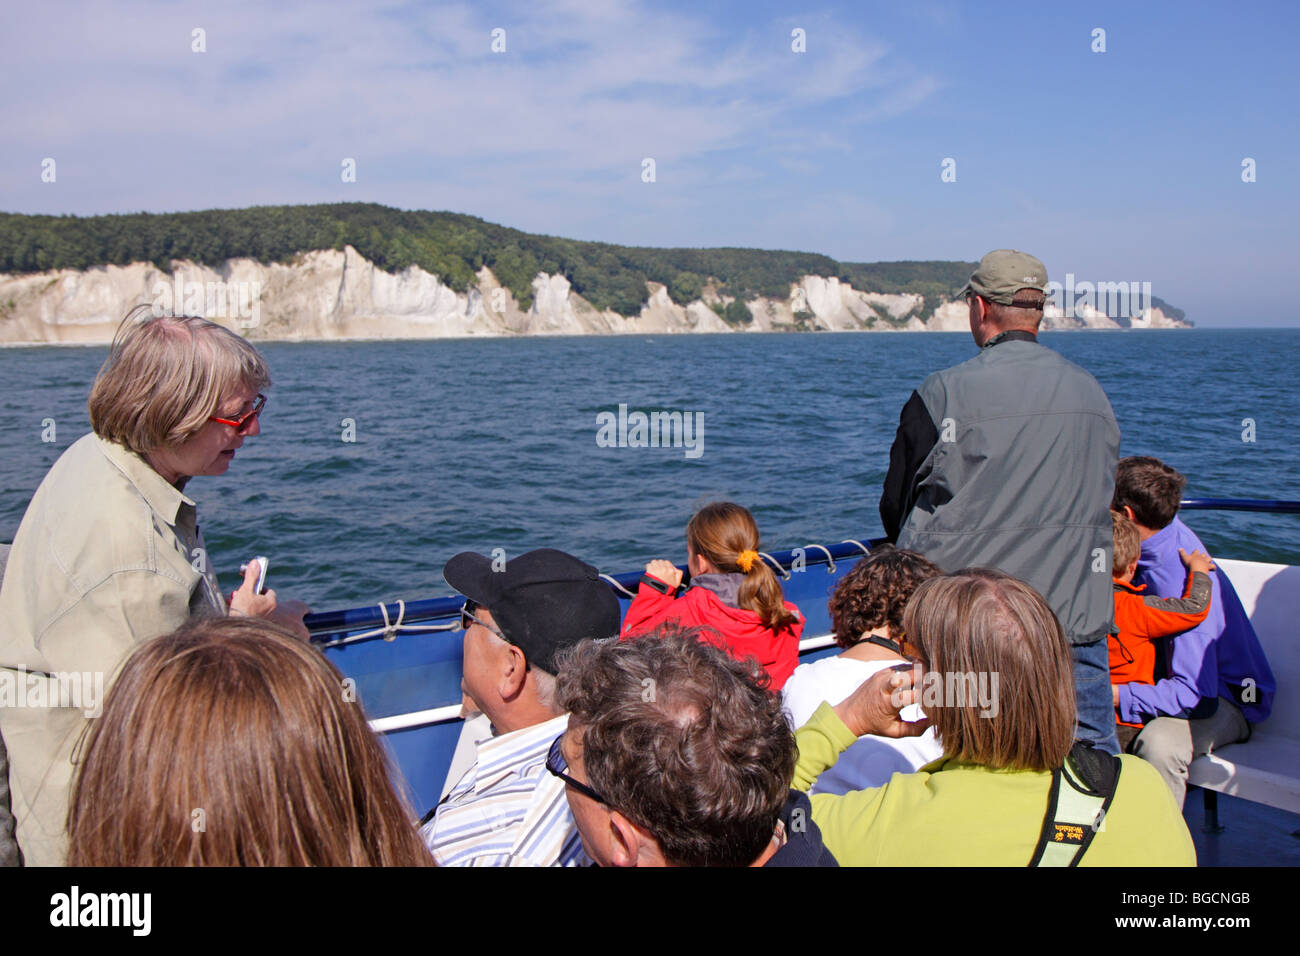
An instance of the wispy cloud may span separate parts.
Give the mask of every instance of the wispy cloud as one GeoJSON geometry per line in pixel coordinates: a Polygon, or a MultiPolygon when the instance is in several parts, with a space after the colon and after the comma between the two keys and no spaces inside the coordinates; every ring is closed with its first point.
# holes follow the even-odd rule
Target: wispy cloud
{"type": "Polygon", "coordinates": [[[471,4],[397,4],[369,9],[330,0],[311,4],[180,6],[139,0],[117,4],[32,5],[11,16],[4,53],[16,95],[10,97],[0,206],[11,209],[89,212],[136,208],[189,208],[262,202],[363,198],[427,208],[435,195],[468,211],[485,187],[500,205],[548,179],[557,207],[602,201],[600,183],[636,182],[643,157],[655,158],[663,181],[704,182],[710,155],[741,148],[754,157],[778,150],[823,107],[850,99],[858,115],[876,108],[882,117],[923,99],[926,87],[877,40],[822,19],[808,21],[808,53],[794,54],[785,22],[748,23],[742,30],[701,16],[663,13],[636,1],[599,4],[552,0],[484,11],[471,4]],[[58,190],[38,183],[39,161],[49,155],[61,163],[58,190]],[[358,161],[358,187],[346,194],[337,187],[343,157],[358,161]],[[491,52],[495,28],[504,29],[505,53],[491,52]],[[204,30],[205,53],[191,52],[194,29],[204,30]]]}
{"type": "MultiPolygon", "coordinates": [[[[1053,262],[1089,262],[1096,274],[1179,276],[1168,300],[1236,308],[1239,289],[1286,290],[1296,239],[1297,182],[1288,159],[1300,152],[1292,114],[1297,72],[1288,44],[1298,25],[1295,5],[1277,4],[1249,17],[1193,5],[1128,4],[1078,13],[1031,1],[973,7],[946,0],[890,5],[830,0],[808,7],[733,0],[536,0],[417,2],[154,0],[41,0],[0,10],[0,210],[79,213],[356,200],[413,208],[460,210],[530,231],[643,245],[736,245],[809,249],[845,259],[975,257],[1000,244],[1032,249],[1053,262]],[[1091,52],[1091,29],[1109,29],[1108,53],[1091,52]],[[1240,180],[1242,157],[1258,159],[1258,182],[1240,180]],[[1212,41],[1216,69],[1187,53],[1212,41]],[[339,181],[344,157],[357,160],[357,183],[339,181]],[[941,182],[940,161],[957,158],[958,179],[941,182]],[[57,161],[57,184],[40,181],[45,157],[57,161]],[[205,30],[206,53],[190,52],[194,29],[205,30]],[[641,182],[641,163],[656,160],[656,182],[641,182]],[[504,30],[506,53],[491,52],[496,28],[504,30]],[[801,30],[806,53],[791,50],[794,30],[801,30]]],[[[1285,309],[1284,292],[1270,292],[1273,311],[1285,309]]]]}

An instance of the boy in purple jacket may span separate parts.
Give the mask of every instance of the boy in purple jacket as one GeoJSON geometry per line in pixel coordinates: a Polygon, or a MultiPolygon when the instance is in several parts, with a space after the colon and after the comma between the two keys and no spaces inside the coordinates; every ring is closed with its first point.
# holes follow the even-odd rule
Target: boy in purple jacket
{"type": "MultiPolygon", "coordinates": [[[[1211,574],[1212,596],[1210,613],[1201,624],[1165,642],[1156,660],[1156,683],[1112,685],[1119,720],[1145,724],[1131,751],[1153,764],[1169,785],[1180,807],[1185,795],[1188,767],[1193,758],[1249,738],[1252,725],[1268,718],[1276,684],[1251,623],[1228,579],[1217,571],[1211,574]]],[[[1186,478],[1154,457],[1131,457],[1120,459],[1112,507],[1136,523],[1141,539],[1141,554],[1134,583],[1147,585],[1147,593],[1160,597],[1180,597],[1187,576],[1178,551],[1205,550],[1197,536],[1176,517],[1186,478]]]]}

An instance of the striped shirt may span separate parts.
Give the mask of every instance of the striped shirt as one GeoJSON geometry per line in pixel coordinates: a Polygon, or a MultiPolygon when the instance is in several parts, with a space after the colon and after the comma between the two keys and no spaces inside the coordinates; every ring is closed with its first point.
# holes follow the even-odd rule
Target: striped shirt
{"type": "Polygon", "coordinates": [[[544,766],[551,743],[567,729],[567,713],[544,723],[491,738],[479,744],[476,761],[438,807],[435,816],[420,831],[439,866],[585,866],[591,862],[582,849],[580,838],[567,802],[564,782],[548,772],[544,766]]]}

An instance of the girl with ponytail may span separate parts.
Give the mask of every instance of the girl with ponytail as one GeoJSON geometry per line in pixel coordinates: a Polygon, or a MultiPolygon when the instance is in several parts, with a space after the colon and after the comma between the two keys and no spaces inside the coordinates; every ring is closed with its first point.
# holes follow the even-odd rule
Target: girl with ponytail
{"type": "Polygon", "coordinates": [[[677,598],[683,573],[668,560],[656,560],[648,563],[635,597],[626,613],[621,636],[626,639],[648,632],[665,621],[677,621],[687,627],[702,627],[713,633],[709,639],[738,659],[753,657],[769,677],[771,690],[780,690],[798,664],[798,645],[804,622],[796,606],[784,600],[782,589],[773,571],[758,554],[759,535],[756,523],[749,510],[728,501],[706,505],[691,518],[686,531],[690,586],[677,598]]]}

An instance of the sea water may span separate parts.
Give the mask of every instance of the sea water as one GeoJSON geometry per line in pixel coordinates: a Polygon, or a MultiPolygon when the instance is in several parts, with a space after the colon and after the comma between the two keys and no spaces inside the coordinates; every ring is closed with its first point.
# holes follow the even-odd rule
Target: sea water
{"type": "MultiPolygon", "coordinates": [[[[238,566],[257,553],[271,557],[268,585],[323,610],[387,600],[427,598],[452,593],[440,576],[447,558],[464,549],[510,557],[537,547],[560,547],[608,571],[630,571],[657,557],[685,561],[684,527],[698,504],[725,497],[753,510],[768,550],[881,535],[877,506],[900,409],[927,374],[975,355],[970,334],[817,333],[531,338],[261,344],[275,380],[258,437],[248,438],[224,476],[195,478],[185,490],[197,503],[211,558],[227,591],[238,585],[238,566]],[[674,441],[673,422],[697,423],[693,449],[674,441]],[[600,428],[622,415],[624,431],[604,432],[600,428]]],[[[1041,341],[1094,374],[1110,397],[1122,432],[1121,454],[1156,454],[1188,476],[1187,496],[1300,498],[1300,329],[1045,333],[1041,341]]],[[[0,349],[0,541],[11,541],[33,491],[58,455],[89,429],[85,400],[106,348],[0,349]]],[[[1215,556],[1300,564],[1300,516],[1196,512],[1183,515],[1215,556]]]]}

